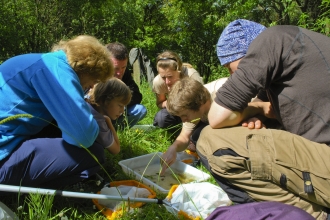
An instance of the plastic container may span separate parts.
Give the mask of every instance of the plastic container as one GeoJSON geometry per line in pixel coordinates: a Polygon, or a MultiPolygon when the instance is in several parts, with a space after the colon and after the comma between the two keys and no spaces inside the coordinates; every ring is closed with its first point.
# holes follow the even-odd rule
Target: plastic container
{"type": "Polygon", "coordinates": [[[162,177],[159,175],[161,171],[161,164],[160,164],[162,153],[158,152],[159,153],[153,153],[125,160],[119,161],[119,165],[121,166],[123,170],[126,174],[150,187],[156,191],[167,194],[173,185],[183,184],[196,182],[200,182],[205,181],[210,178],[210,175],[180,161],[177,161],[168,168],[165,173],[165,177],[162,177]]]}
{"type": "Polygon", "coordinates": [[[158,127],[156,127],[152,125],[135,125],[130,129],[134,130],[138,129],[137,130],[147,131],[151,131],[156,129],[158,127]]]}
{"type": "Polygon", "coordinates": [[[16,219],[18,220],[18,218],[14,212],[7,207],[4,203],[0,202],[0,219],[11,220],[16,220],[16,219]]]}

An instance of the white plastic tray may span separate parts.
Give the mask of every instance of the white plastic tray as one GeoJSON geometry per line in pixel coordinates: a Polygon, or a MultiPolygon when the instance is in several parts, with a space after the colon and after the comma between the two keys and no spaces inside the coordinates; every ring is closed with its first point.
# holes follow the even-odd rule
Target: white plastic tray
{"type": "Polygon", "coordinates": [[[122,168],[125,173],[148,186],[163,193],[167,194],[170,189],[172,185],[195,182],[201,182],[206,180],[210,178],[210,175],[180,161],[177,161],[167,169],[165,173],[165,177],[160,177],[159,174],[161,169],[160,162],[160,158],[163,153],[157,152],[159,153],[153,153],[137,157],[119,161],[119,164],[122,168]]]}

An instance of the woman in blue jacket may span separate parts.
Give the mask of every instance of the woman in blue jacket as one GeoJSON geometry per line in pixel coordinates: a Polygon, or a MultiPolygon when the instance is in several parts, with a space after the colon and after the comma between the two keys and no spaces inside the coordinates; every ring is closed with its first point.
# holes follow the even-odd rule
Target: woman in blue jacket
{"type": "Polygon", "coordinates": [[[108,80],[114,73],[109,53],[104,46],[96,38],[86,35],[81,35],[70,40],[58,42],[50,53],[35,53],[20,55],[9,59],[0,65],[0,183],[4,184],[41,187],[56,188],[77,182],[92,175],[99,169],[99,165],[84,148],[88,149],[102,163],[104,159],[103,147],[94,142],[99,132],[99,128],[91,113],[88,105],[84,100],[84,91],[93,87],[96,82],[108,80]],[[51,121],[56,121],[57,125],[62,133],[54,139],[40,135],[51,121]],[[20,114],[27,114],[33,117],[18,117],[12,120],[3,120],[20,114]]]}

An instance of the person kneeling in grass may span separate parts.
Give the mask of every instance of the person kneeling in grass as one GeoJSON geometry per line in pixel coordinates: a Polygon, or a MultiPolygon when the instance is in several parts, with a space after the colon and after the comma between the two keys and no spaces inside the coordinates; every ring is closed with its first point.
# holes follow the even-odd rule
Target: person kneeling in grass
{"type": "Polygon", "coordinates": [[[99,126],[100,130],[99,134],[97,137],[96,141],[111,153],[116,154],[120,152],[120,143],[118,137],[111,120],[115,120],[123,114],[125,107],[131,100],[132,95],[130,90],[128,86],[120,80],[116,78],[112,78],[104,83],[98,83],[89,93],[86,100],[89,104],[92,113],[99,126]]]}
{"type": "Polygon", "coordinates": [[[204,167],[209,170],[211,174],[233,202],[238,203],[269,201],[275,201],[295,206],[304,210],[310,214],[316,219],[329,219],[330,196],[330,174],[329,169],[330,147],[330,114],[328,105],[330,94],[329,81],[330,41],[329,37],[297,26],[281,25],[272,26],[253,36],[254,30],[252,21],[239,19],[232,22],[225,28],[220,37],[217,46],[217,54],[222,65],[228,68],[237,66],[236,70],[232,71],[232,75],[218,91],[209,111],[208,117],[210,126],[206,126],[201,133],[196,146],[196,150],[204,167]],[[248,129],[238,125],[252,116],[248,105],[251,98],[256,96],[262,101],[270,101],[273,113],[284,129],[248,129]],[[248,49],[245,56],[241,57],[241,48],[248,49]]]}
{"type": "Polygon", "coordinates": [[[81,35],[71,39],[58,41],[48,53],[31,53],[19,55],[8,59],[0,65],[0,122],[0,183],[9,185],[50,188],[57,189],[90,178],[100,167],[94,158],[89,155],[90,151],[100,164],[104,162],[104,149],[95,142],[99,132],[99,126],[93,117],[87,104],[84,99],[84,91],[91,89],[97,82],[104,82],[114,75],[113,64],[109,58],[110,54],[99,40],[92,36],[86,35],[81,35]]]}
{"type": "MultiPolygon", "coordinates": [[[[179,135],[169,148],[162,156],[163,165],[162,168],[161,175],[164,174],[166,169],[176,161],[177,153],[188,149],[195,152],[195,145],[203,128],[208,125],[208,120],[207,116],[214,98],[217,90],[226,82],[227,78],[221,78],[207,84],[203,85],[199,82],[189,77],[182,79],[174,84],[169,94],[167,101],[167,109],[170,114],[180,117],[183,123],[182,129],[179,135]]],[[[255,101],[250,104],[251,106],[255,106],[262,110],[262,112],[255,112],[264,115],[269,118],[271,118],[270,102],[261,102],[255,101]]]]}
{"type": "Polygon", "coordinates": [[[156,104],[160,110],[155,114],[153,125],[162,129],[166,129],[175,135],[177,135],[177,125],[181,124],[182,122],[180,118],[176,116],[169,114],[167,107],[167,101],[168,95],[173,85],[178,81],[182,79],[187,77],[192,78],[199,82],[203,83],[203,80],[199,73],[193,68],[191,64],[183,63],[179,55],[172,51],[165,51],[158,55],[156,59],[156,64],[158,75],[154,78],[153,82],[152,89],[156,96],[156,104]]]}

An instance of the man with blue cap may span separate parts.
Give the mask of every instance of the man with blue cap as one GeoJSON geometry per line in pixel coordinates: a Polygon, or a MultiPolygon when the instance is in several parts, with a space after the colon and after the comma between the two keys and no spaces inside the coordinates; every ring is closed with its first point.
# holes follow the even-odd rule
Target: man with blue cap
{"type": "MultiPolygon", "coordinates": [[[[327,219],[327,211],[330,206],[330,175],[328,162],[330,157],[330,104],[329,100],[330,96],[330,38],[321,34],[296,26],[280,25],[267,28],[250,21],[239,19],[231,23],[226,27],[221,35],[217,45],[217,54],[222,65],[228,68],[232,74],[222,87],[218,90],[208,115],[209,125],[203,129],[197,143],[197,151],[203,164],[210,172],[218,183],[228,194],[231,200],[236,203],[241,203],[257,201],[275,201],[299,207],[312,215],[316,219],[327,219]],[[243,122],[257,115],[262,115],[267,117],[274,116],[282,126],[284,130],[268,129],[252,129],[239,125],[243,122]],[[249,100],[256,96],[261,101],[270,103],[269,108],[261,108],[249,100]]],[[[252,128],[259,128],[262,126],[252,126],[252,128]]]]}

